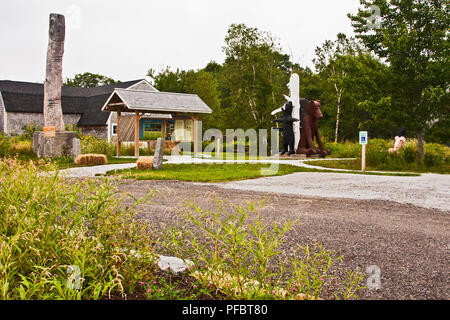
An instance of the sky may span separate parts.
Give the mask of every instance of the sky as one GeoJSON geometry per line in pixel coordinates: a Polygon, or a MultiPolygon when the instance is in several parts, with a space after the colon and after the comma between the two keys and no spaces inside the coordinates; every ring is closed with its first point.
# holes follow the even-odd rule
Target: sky
{"type": "Polygon", "coordinates": [[[145,76],[150,68],[159,71],[167,66],[174,70],[178,68],[185,70],[204,68],[210,60],[222,63],[225,57],[222,49],[228,28],[232,23],[240,23],[266,31],[279,40],[283,53],[290,54],[292,61],[313,68],[314,49],[326,40],[334,40],[339,32],[352,36],[353,30],[347,14],[357,12],[360,0],[150,0],[0,0],[0,80],[43,82],[45,75],[49,13],[65,14],[66,23],[65,50],[63,60],[63,78],[72,78],[75,74],[87,72],[102,74],[121,81],[150,78],[145,76]]]}

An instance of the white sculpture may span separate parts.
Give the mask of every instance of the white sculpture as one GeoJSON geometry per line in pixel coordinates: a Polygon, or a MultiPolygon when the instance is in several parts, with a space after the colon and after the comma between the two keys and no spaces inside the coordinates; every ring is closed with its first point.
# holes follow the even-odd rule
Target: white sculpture
{"type": "MultiPolygon", "coordinates": [[[[292,118],[296,119],[300,119],[300,91],[299,78],[298,74],[294,73],[290,76],[290,81],[287,85],[290,91],[290,96],[284,96],[288,102],[291,101],[293,105],[292,118]]],[[[300,139],[300,121],[294,121],[293,124],[294,137],[295,141],[294,144],[296,152],[300,139]]],[[[274,115],[282,111],[282,107],[274,111],[270,114],[274,115]]]]}

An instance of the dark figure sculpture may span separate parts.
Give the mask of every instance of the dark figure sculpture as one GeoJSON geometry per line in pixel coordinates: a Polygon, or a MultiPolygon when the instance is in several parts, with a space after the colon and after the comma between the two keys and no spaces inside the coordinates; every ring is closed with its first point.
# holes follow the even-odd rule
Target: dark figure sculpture
{"type": "Polygon", "coordinates": [[[295,142],[293,126],[292,123],[300,120],[292,118],[293,105],[291,101],[287,102],[282,108],[283,113],[283,117],[272,121],[275,122],[282,122],[284,126],[278,130],[283,130],[283,151],[281,152],[281,156],[287,153],[290,155],[295,154],[294,143],[295,142]]]}
{"type": "Polygon", "coordinates": [[[318,125],[318,120],[324,117],[320,109],[320,101],[310,101],[307,105],[305,117],[302,120],[302,124],[300,141],[297,150],[297,154],[305,154],[309,156],[314,155],[319,155],[323,157],[332,153],[330,150],[325,150],[323,143],[321,140],[318,125]],[[314,147],[314,139],[315,137],[319,146],[318,149],[314,147]]]}

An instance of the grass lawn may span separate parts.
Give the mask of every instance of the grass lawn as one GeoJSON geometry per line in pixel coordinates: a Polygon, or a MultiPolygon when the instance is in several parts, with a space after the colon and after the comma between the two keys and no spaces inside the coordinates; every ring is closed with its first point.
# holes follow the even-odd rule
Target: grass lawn
{"type": "MultiPolygon", "coordinates": [[[[395,168],[374,167],[369,165],[366,166],[366,170],[373,171],[391,171],[406,172],[401,175],[407,175],[409,170],[411,175],[415,174],[411,172],[424,173],[429,173],[450,174],[450,168],[445,166],[439,167],[429,168],[422,166],[415,166],[409,169],[401,167],[395,168]]],[[[327,168],[332,168],[350,170],[361,170],[361,159],[357,159],[353,160],[325,160],[309,161],[305,161],[305,164],[313,165],[322,167],[327,168]]]]}
{"type": "MultiPolygon", "coordinates": [[[[259,163],[257,164],[165,164],[161,170],[137,170],[136,168],[119,170],[113,170],[106,173],[106,176],[119,175],[126,179],[147,180],[173,180],[199,182],[218,182],[233,181],[266,177],[260,170],[270,169],[270,164],[263,164],[259,163]]],[[[336,172],[329,170],[324,170],[300,167],[284,164],[280,164],[278,170],[269,176],[280,176],[298,172],[336,172]]],[[[387,174],[381,173],[378,175],[392,175],[417,176],[417,174],[387,174]]],[[[351,171],[341,173],[362,174],[359,172],[351,171]]],[[[369,175],[377,174],[379,173],[365,173],[369,175]]]]}

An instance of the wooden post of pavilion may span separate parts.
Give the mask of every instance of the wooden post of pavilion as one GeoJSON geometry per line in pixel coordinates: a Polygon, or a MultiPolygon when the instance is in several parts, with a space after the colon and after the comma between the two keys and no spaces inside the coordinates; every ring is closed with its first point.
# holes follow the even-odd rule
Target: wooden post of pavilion
{"type": "Polygon", "coordinates": [[[121,149],[120,135],[119,133],[120,121],[121,113],[119,110],[117,113],[116,136],[116,156],[119,157],[120,157],[121,149]]]}
{"type": "Polygon", "coordinates": [[[196,115],[192,117],[193,121],[193,137],[194,153],[193,151],[194,156],[198,154],[198,119],[198,115],[196,115]]]}
{"type": "Polygon", "coordinates": [[[135,134],[134,140],[135,148],[135,153],[134,151],[135,157],[139,157],[139,122],[140,118],[139,113],[138,111],[135,111],[135,126],[134,124],[135,134]]]}

